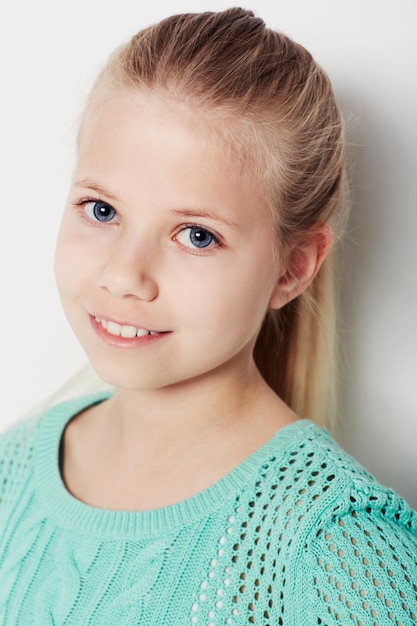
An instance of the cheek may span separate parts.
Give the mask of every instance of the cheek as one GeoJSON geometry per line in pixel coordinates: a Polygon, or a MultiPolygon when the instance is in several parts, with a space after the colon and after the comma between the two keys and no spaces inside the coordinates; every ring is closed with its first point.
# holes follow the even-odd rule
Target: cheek
{"type": "Polygon", "coordinates": [[[82,278],[87,276],[89,265],[85,247],[76,237],[67,232],[61,228],[57,241],[54,260],[54,270],[55,278],[59,293],[63,295],[75,287],[82,278]]]}
{"type": "Polygon", "coordinates": [[[60,233],[56,244],[54,260],[54,269],[55,281],[58,288],[59,293],[61,294],[69,272],[69,267],[71,267],[68,263],[67,259],[67,255],[63,238],[60,233]]]}
{"type": "Polygon", "coordinates": [[[236,260],[221,263],[219,267],[213,267],[208,271],[196,273],[195,276],[188,276],[189,280],[178,281],[176,288],[176,301],[181,303],[190,324],[201,326],[202,322],[208,331],[221,331],[223,335],[226,326],[233,335],[243,333],[253,333],[260,327],[267,309],[274,284],[274,278],[269,261],[265,263],[256,263],[251,255],[252,262],[243,257],[236,260]]]}

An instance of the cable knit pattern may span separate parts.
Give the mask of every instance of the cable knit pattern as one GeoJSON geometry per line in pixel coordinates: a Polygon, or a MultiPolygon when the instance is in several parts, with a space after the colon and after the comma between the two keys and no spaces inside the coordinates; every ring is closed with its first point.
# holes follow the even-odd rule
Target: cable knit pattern
{"type": "Polygon", "coordinates": [[[73,498],[65,489],[59,473],[59,444],[67,421],[87,405],[105,399],[103,394],[62,404],[45,413],[40,419],[20,424],[0,437],[0,623],[4,626],[249,626],[253,624],[260,626],[408,626],[417,624],[417,516],[395,493],[383,488],[323,431],[306,419],[289,425],[224,478],[196,496],[169,507],[143,512],[109,511],[88,506],[73,498]]]}

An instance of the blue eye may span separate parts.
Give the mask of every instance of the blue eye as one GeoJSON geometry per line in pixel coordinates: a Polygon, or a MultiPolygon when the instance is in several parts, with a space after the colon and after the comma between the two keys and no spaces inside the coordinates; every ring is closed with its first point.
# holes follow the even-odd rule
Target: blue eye
{"type": "Polygon", "coordinates": [[[112,206],[105,202],[101,201],[92,201],[85,203],[85,211],[87,215],[90,219],[95,220],[101,222],[109,222],[113,220],[116,215],[116,211],[112,206]]]}
{"type": "Polygon", "coordinates": [[[214,243],[218,243],[216,237],[209,231],[201,227],[197,226],[188,226],[183,229],[176,237],[179,242],[184,246],[190,248],[197,248],[201,249],[206,248],[214,243]]]}
{"type": "Polygon", "coordinates": [[[208,246],[212,243],[214,239],[212,234],[208,231],[201,228],[194,227],[190,229],[190,240],[193,245],[199,248],[204,248],[208,246]]]}

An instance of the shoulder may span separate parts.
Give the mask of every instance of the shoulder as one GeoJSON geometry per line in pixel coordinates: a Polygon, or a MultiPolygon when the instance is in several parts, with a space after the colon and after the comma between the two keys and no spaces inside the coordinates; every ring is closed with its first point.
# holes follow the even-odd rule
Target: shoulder
{"type": "Polygon", "coordinates": [[[25,484],[32,474],[33,460],[33,442],[37,425],[37,419],[31,418],[16,424],[0,435],[0,511],[3,515],[14,500],[19,497],[22,485],[25,484]]]}
{"type": "Polygon", "coordinates": [[[350,520],[350,524],[358,526],[360,518],[364,517],[376,523],[380,522],[405,531],[417,539],[417,515],[399,495],[392,490],[383,486],[360,464],[337,444],[328,432],[307,421],[301,425],[298,433],[286,448],[285,463],[281,457],[275,469],[281,482],[283,473],[289,473],[287,491],[294,491],[292,497],[303,510],[303,524],[299,525],[297,532],[302,533],[302,539],[306,544],[313,537],[321,536],[325,529],[339,520],[350,520]]]}
{"type": "Polygon", "coordinates": [[[74,415],[83,410],[108,398],[110,394],[106,392],[102,392],[68,400],[48,407],[32,416],[13,425],[0,434],[0,452],[1,458],[9,456],[13,456],[16,450],[30,446],[39,431],[53,424],[59,427],[66,424],[74,415]]]}
{"type": "Polygon", "coordinates": [[[31,445],[36,427],[36,422],[35,418],[29,418],[10,427],[0,435],[0,477],[7,473],[8,466],[15,463],[23,454],[26,456],[30,453],[31,445]]]}
{"type": "Polygon", "coordinates": [[[409,518],[409,514],[405,514],[403,510],[409,510],[414,524],[415,514],[395,492],[379,484],[375,477],[341,447],[326,430],[318,427],[308,420],[301,420],[290,427],[288,433],[283,433],[282,442],[278,439],[277,453],[272,459],[274,472],[279,480],[298,488],[297,495],[303,495],[308,509],[314,503],[316,511],[320,511],[320,516],[331,517],[336,514],[342,515],[354,508],[368,508],[384,510],[386,515],[400,507],[402,511],[401,519],[409,518]],[[298,494],[300,489],[303,493],[298,494]]]}
{"type": "Polygon", "coordinates": [[[274,454],[270,454],[270,466],[269,471],[272,479],[276,480],[287,491],[286,500],[294,499],[303,511],[306,534],[314,529],[318,518],[323,519],[338,513],[342,514],[350,509],[357,499],[361,499],[363,495],[385,491],[370,473],[336,443],[327,431],[318,427],[309,420],[301,420],[277,433],[274,454]]]}
{"type": "Polygon", "coordinates": [[[108,394],[101,393],[72,400],[55,405],[44,411],[14,425],[0,435],[0,499],[3,499],[6,493],[11,491],[15,492],[19,483],[32,472],[36,450],[48,441],[58,442],[66,425],[74,415],[85,408],[106,398],[108,394]]]}
{"type": "Polygon", "coordinates": [[[318,619],[317,624],[417,624],[417,515],[399,495],[381,485],[325,432],[312,425],[303,425],[304,439],[299,437],[299,444],[288,448],[287,459],[295,458],[294,466],[299,465],[293,478],[300,486],[296,493],[299,502],[303,497],[302,512],[292,540],[292,562],[294,566],[288,576],[288,587],[296,601],[292,603],[295,623],[302,623],[302,615],[308,611],[318,619]]]}

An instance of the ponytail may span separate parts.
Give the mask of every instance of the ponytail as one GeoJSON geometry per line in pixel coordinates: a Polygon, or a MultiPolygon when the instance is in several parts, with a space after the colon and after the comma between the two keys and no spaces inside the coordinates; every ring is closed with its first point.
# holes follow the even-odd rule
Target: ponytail
{"type": "Polygon", "coordinates": [[[301,417],[308,417],[318,424],[334,430],[337,394],[336,338],[335,301],[333,271],[333,257],[327,257],[314,280],[307,290],[280,310],[269,310],[264,321],[255,346],[254,357],[258,368],[269,386],[301,417]]]}

